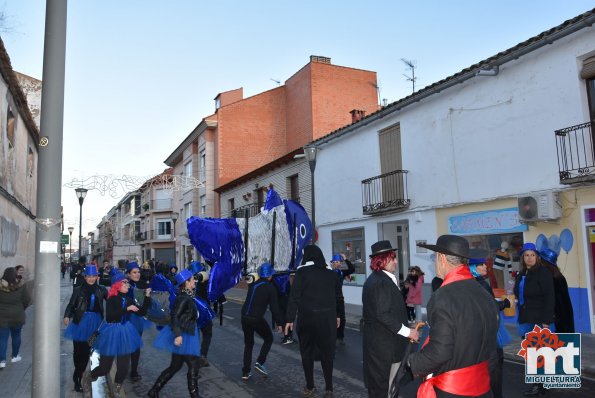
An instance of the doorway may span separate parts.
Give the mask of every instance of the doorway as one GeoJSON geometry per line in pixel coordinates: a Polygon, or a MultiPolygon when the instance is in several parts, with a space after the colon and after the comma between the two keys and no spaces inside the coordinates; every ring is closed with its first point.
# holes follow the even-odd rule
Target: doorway
{"type": "Polygon", "coordinates": [[[381,224],[381,233],[382,239],[390,241],[392,247],[398,249],[396,253],[398,261],[398,277],[401,281],[407,274],[410,266],[409,245],[409,237],[408,220],[400,220],[398,221],[390,222],[381,224]]]}

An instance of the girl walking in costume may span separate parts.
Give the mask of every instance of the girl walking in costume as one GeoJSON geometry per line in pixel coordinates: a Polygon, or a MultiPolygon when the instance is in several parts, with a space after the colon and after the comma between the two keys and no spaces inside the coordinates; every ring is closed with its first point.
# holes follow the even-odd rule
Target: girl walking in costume
{"type": "Polygon", "coordinates": [[[180,370],[185,362],[188,367],[187,379],[190,398],[198,398],[198,382],[200,337],[197,323],[198,319],[198,313],[194,299],[195,280],[190,270],[185,269],[175,276],[178,289],[170,324],[161,331],[154,343],[155,347],[172,353],[170,366],[162,372],[147,395],[152,398],[159,397],[159,392],[172,377],[180,370]]]}

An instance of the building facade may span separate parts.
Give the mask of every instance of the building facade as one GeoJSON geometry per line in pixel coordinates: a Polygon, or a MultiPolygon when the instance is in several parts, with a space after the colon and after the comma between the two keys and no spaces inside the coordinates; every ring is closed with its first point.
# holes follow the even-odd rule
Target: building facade
{"type": "MultiPolygon", "coordinates": [[[[595,114],[595,14],[590,12],[577,17],[387,106],[355,123],[312,142],[309,146],[319,149],[316,167],[316,221],[319,232],[319,244],[327,256],[342,251],[357,264],[355,278],[343,288],[347,303],[361,303],[361,287],[369,272],[368,259],[370,245],[379,240],[387,239],[398,248],[399,272],[405,276],[409,265],[418,265],[425,271],[427,283],[434,275],[432,253],[416,246],[421,242],[434,242],[439,235],[448,233],[466,236],[475,256],[488,258],[491,266],[502,261],[513,270],[518,266],[518,251],[524,242],[540,242],[560,251],[558,265],[569,284],[577,331],[592,333],[595,329],[594,305],[595,265],[595,156],[593,121],[595,114]]],[[[492,283],[505,290],[510,287],[508,268],[499,278],[496,266],[492,283]]]]}
{"type": "Polygon", "coordinates": [[[32,278],[35,265],[35,248],[36,226],[35,220],[37,205],[36,198],[39,131],[31,115],[26,98],[19,85],[17,77],[11,66],[9,57],[0,38],[0,274],[6,267],[25,266],[27,278],[32,278]]]}

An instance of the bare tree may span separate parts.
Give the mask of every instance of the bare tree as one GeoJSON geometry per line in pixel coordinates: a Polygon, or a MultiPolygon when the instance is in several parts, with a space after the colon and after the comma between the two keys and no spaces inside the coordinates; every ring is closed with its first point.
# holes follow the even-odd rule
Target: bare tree
{"type": "Polygon", "coordinates": [[[406,77],[407,81],[411,81],[412,83],[412,92],[415,92],[415,83],[417,79],[415,75],[415,67],[416,69],[415,61],[409,60],[402,58],[401,57],[401,61],[410,69],[411,73],[411,75],[402,74],[406,77]]]}

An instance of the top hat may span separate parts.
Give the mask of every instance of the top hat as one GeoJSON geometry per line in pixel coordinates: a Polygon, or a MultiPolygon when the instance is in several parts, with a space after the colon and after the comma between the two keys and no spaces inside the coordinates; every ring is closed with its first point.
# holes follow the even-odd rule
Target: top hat
{"type": "Polygon", "coordinates": [[[392,247],[389,241],[388,240],[384,240],[374,243],[371,247],[372,253],[368,256],[371,258],[378,255],[384,254],[391,251],[395,251],[398,249],[392,247]]]}
{"type": "Polygon", "coordinates": [[[258,267],[258,275],[263,278],[267,278],[273,275],[274,274],[274,270],[271,264],[269,263],[263,263],[262,265],[258,267]]]}
{"type": "Polygon", "coordinates": [[[339,262],[343,261],[343,257],[339,254],[334,254],[332,257],[331,262],[339,261],[339,262]]]}
{"type": "Polygon", "coordinates": [[[197,261],[192,261],[188,269],[194,274],[198,273],[199,272],[204,271],[205,268],[204,265],[197,261]]]}
{"type": "Polygon", "coordinates": [[[123,280],[127,279],[125,275],[121,272],[120,271],[116,271],[112,276],[111,281],[112,285],[123,280]]]}
{"type": "Polygon", "coordinates": [[[417,246],[425,248],[443,254],[456,256],[464,258],[470,258],[469,251],[469,245],[468,241],[464,238],[456,235],[441,235],[438,239],[435,245],[427,244],[418,244],[417,246]]]}
{"type": "Polygon", "coordinates": [[[181,272],[175,275],[176,285],[176,286],[180,286],[189,279],[193,277],[193,275],[191,271],[187,269],[183,269],[181,272]]]}
{"type": "Polygon", "coordinates": [[[89,264],[85,266],[84,273],[85,276],[98,276],[98,272],[97,267],[93,264],[89,264]]]}
{"type": "Polygon", "coordinates": [[[544,248],[539,254],[542,260],[544,260],[553,265],[557,266],[557,262],[558,254],[554,251],[548,248],[544,248]]]}
{"type": "Polygon", "coordinates": [[[139,264],[135,262],[131,262],[127,265],[126,270],[127,274],[128,273],[134,269],[140,269],[139,264]]]}
{"type": "Polygon", "coordinates": [[[476,266],[481,265],[485,265],[486,263],[486,259],[484,258],[472,258],[470,259],[469,260],[469,265],[472,266],[472,265],[476,266]]]}
{"type": "Polygon", "coordinates": [[[534,243],[530,242],[526,242],[528,243],[524,243],[519,253],[520,256],[522,256],[524,252],[529,250],[533,251],[537,254],[539,254],[539,253],[534,243]]]}

